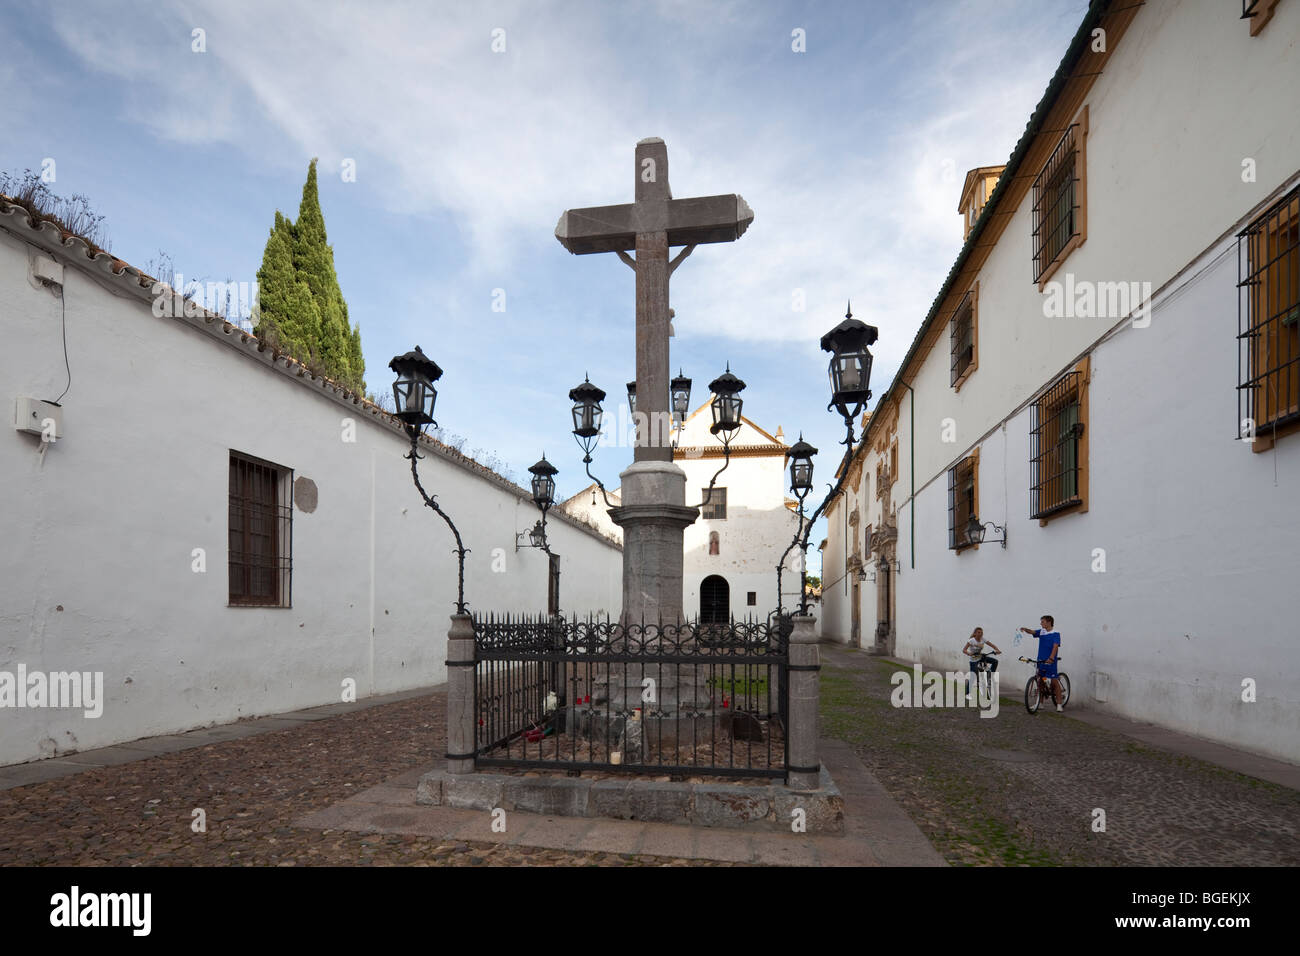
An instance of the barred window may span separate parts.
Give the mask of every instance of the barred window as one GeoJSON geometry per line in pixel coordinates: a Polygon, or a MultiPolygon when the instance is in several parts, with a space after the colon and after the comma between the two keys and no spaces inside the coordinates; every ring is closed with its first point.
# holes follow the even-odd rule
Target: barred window
{"type": "Polygon", "coordinates": [[[978,454],[973,454],[958,462],[948,473],[949,549],[960,550],[973,544],[967,536],[967,525],[971,516],[978,513],[978,454]]]}
{"type": "Polygon", "coordinates": [[[230,455],[228,564],[230,605],[291,607],[292,533],[292,471],[269,462],[231,451],[230,455]]]}
{"type": "Polygon", "coordinates": [[[1264,439],[1273,437],[1260,434],[1267,427],[1271,431],[1300,420],[1300,186],[1275,203],[1239,235],[1238,251],[1239,271],[1239,381],[1238,392],[1240,437],[1264,439]]]}
{"type": "Polygon", "coordinates": [[[707,488],[702,489],[702,498],[705,502],[701,510],[701,519],[726,520],[727,489],[723,487],[715,487],[710,494],[707,488]]]}
{"type": "Polygon", "coordinates": [[[950,338],[951,344],[951,373],[950,384],[957,388],[975,368],[975,290],[971,290],[963,297],[954,314],[951,324],[950,338]]]}
{"type": "Polygon", "coordinates": [[[1031,518],[1041,518],[1083,504],[1082,493],[1086,448],[1084,444],[1085,416],[1082,390],[1085,382],[1084,372],[1076,368],[1058,380],[1031,407],[1031,518]]]}
{"type": "Polygon", "coordinates": [[[1082,170],[1080,144],[1080,124],[1076,123],[1068,128],[1034,183],[1032,208],[1034,264],[1034,281],[1042,281],[1049,269],[1066,251],[1071,240],[1081,234],[1082,170]]]}

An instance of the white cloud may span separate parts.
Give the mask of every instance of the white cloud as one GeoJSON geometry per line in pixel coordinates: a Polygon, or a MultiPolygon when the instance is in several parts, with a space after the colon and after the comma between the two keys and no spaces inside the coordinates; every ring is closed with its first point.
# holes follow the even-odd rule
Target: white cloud
{"type": "MultiPolygon", "coordinates": [[[[466,272],[477,280],[519,267],[521,255],[534,255],[563,208],[631,200],[633,143],[644,135],[663,135],[669,144],[676,196],[740,191],[757,211],[754,225],[736,246],[700,249],[673,281],[679,340],[705,334],[779,343],[816,341],[852,296],[858,316],[893,331],[882,343],[881,366],[900,360],[961,244],[956,197],[967,168],[1005,161],[1062,50],[1037,41],[1046,26],[982,6],[931,7],[863,24],[895,31],[886,39],[866,33],[867,57],[884,54],[902,72],[893,90],[858,89],[869,64],[806,61],[844,101],[810,104],[800,112],[788,99],[766,100],[735,82],[752,63],[708,60],[718,52],[692,49],[726,22],[733,47],[744,52],[755,31],[779,33],[776,20],[737,4],[710,7],[670,0],[639,10],[649,51],[610,42],[623,11],[610,7],[514,3],[470,5],[267,3],[240,0],[173,8],[53,8],[57,35],[93,69],[130,81],[120,108],[159,138],[242,148],[262,167],[284,166],[299,175],[305,157],[320,155],[324,172],[351,156],[374,200],[397,212],[450,215],[465,241],[466,272]],[[718,92],[692,86],[711,74],[732,99],[730,110],[688,109],[695,97],[718,92]],[[190,29],[206,29],[208,53],[190,53],[190,29]],[[505,28],[506,53],[492,53],[492,29],[505,28]],[[795,288],[806,290],[806,312],[790,310],[795,288]],[[943,180],[945,159],[956,175],[943,180]],[[879,119],[860,121],[869,108],[879,119]]],[[[462,293],[448,286],[430,294],[447,302],[462,293]]]]}

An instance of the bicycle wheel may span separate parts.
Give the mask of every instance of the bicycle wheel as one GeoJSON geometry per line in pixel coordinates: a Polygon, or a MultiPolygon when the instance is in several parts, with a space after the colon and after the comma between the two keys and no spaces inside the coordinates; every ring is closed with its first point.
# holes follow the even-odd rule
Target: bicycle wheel
{"type": "Polygon", "coordinates": [[[1061,672],[1058,676],[1061,688],[1061,703],[1062,707],[1066,706],[1070,698],[1071,690],[1069,678],[1065,673],[1061,672]]]}
{"type": "Polygon", "coordinates": [[[1031,715],[1036,714],[1041,704],[1041,700],[1038,677],[1034,676],[1029,679],[1025,688],[1025,705],[1027,710],[1031,715]]]}

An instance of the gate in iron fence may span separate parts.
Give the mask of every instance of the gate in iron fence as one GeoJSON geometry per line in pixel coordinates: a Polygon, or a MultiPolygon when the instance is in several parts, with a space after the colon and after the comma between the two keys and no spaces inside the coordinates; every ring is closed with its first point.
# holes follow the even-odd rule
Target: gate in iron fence
{"type": "Polygon", "coordinates": [[[749,777],[785,777],[788,717],[788,627],[766,622],[660,625],[536,618],[487,618],[474,619],[476,655],[475,678],[476,766],[539,769],[749,777]]]}

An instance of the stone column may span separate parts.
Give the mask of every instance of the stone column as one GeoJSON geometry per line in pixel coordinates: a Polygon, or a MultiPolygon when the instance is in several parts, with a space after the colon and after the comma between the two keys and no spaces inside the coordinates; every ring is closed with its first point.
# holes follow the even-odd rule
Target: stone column
{"type": "Polygon", "coordinates": [[[448,680],[446,769],[449,774],[471,773],[475,770],[474,751],[476,747],[476,732],[474,708],[475,652],[474,634],[471,616],[466,613],[451,616],[451,627],[448,633],[447,656],[448,680]]]}
{"type": "Polygon", "coordinates": [[[788,787],[797,790],[813,790],[819,788],[821,767],[818,756],[819,692],[819,652],[813,616],[796,614],[793,618],[793,630],[789,643],[789,697],[787,763],[790,768],[786,781],[788,787]]]}
{"type": "Polygon", "coordinates": [[[685,473],[670,461],[637,461],[620,475],[623,505],[609,510],[610,517],[624,531],[622,623],[674,624],[682,620],[684,529],[697,519],[699,509],[685,506],[685,473]]]}

